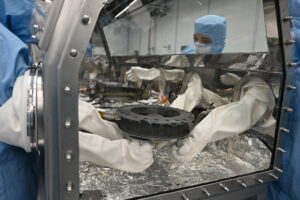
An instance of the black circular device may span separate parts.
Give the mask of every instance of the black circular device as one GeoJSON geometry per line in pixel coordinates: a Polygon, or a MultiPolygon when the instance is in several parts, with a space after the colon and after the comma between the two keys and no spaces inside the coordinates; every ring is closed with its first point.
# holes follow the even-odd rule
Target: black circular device
{"type": "Polygon", "coordinates": [[[130,106],[126,106],[122,107],[117,110],[117,115],[121,118],[117,122],[121,130],[125,131],[129,137],[140,139],[159,140],[166,140],[178,138],[182,138],[188,135],[193,122],[194,118],[193,114],[186,111],[174,108],[152,105],[134,105],[130,106]]]}

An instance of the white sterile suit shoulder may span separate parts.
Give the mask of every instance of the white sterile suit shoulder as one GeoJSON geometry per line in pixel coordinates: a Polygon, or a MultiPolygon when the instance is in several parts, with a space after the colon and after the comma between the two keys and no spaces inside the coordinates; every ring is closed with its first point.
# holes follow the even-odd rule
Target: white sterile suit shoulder
{"type": "Polygon", "coordinates": [[[28,84],[27,77],[28,79],[29,72],[26,72],[25,75],[19,77],[16,81],[14,86],[13,91],[12,97],[3,104],[0,108],[0,122],[3,122],[0,127],[0,140],[8,144],[20,147],[29,152],[31,151],[30,144],[30,139],[27,135],[27,104],[26,104],[28,84]]]}
{"type": "Polygon", "coordinates": [[[217,107],[226,104],[227,102],[218,95],[208,90],[203,87],[201,79],[199,75],[195,73],[191,77],[188,83],[187,89],[186,90],[183,94],[178,96],[171,105],[170,107],[172,107],[188,111],[189,112],[193,110],[196,106],[199,106],[206,109],[212,107],[210,106],[217,107]]]}
{"type": "Polygon", "coordinates": [[[126,139],[122,139],[121,131],[116,124],[102,119],[95,108],[90,104],[79,100],[79,128],[92,133],[79,132],[79,138],[80,160],[83,161],[89,161],[93,163],[102,165],[113,168],[130,172],[141,172],[148,168],[153,162],[153,148],[151,144],[146,142],[141,142],[134,140],[131,141],[126,139]]]}
{"type": "MultiPolygon", "coordinates": [[[[237,135],[246,131],[253,127],[255,128],[274,128],[275,122],[272,115],[272,111],[275,103],[272,91],[268,84],[259,78],[251,78],[243,85],[241,87],[237,101],[216,108],[209,113],[192,131],[189,136],[182,141],[183,145],[179,147],[173,146],[171,150],[171,156],[175,163],[182,163],[190,161],[210,142],[219,140],[237,135]]],[[[265,134],[268,134],[269,129],[265,134]]]]}

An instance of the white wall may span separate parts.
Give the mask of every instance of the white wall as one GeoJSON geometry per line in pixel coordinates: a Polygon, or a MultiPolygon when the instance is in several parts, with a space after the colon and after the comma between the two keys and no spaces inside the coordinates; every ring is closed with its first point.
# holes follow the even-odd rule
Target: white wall
{"type": "Polygon", "coordinates": [[[163,4],[156,1],[148,8],[141,9],[132,15],[126,23],[123,19],[124,29],[120,29],[117,25],[110,25],[105,31],[111,49],[113,49],[113,55],[132,55],[136,49],[142,55],[153,54],[151,55],[173,54],[181,52],[181,47],[193,44],[194,20],[202,16],[209,14],[219,15],[225,17],[227,21],[227,32],[226,45],[223,52],[260,52],[267,51],[267,46],[264,19],[262,0],[170,0],[163,4]],[[157,16],[151,18],[148,9],[152,10],[154,6],[167,7],[167,14],[163,17],[157,16]],[[119,30],[111,32],[106,30],[115,29],[116,26],[119,30]],[[122,38],[122,44],[114,37],[122,38]],[[149,50],[149,34],[151,28],[150,46],[149,50]],[[127,24],[127,29],[125,28],[127,24]]]}

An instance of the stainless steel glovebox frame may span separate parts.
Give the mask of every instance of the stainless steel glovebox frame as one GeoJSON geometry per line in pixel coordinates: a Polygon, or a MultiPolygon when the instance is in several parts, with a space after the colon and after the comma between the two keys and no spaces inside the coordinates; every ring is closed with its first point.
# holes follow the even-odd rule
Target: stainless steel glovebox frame
{"type": "MultiPolygon", "coordinates": [[[[79,199],[79,160],[78,137],[78,72],[85,53],[86,48],[90,39],[100,12],[103,7],[103,0],[55,0],[51,10],[39,44],[40,48],[44,51],[44,58],[42,62],[43,68],[43,119],[44,147],[39,154],[44,158],[44,187],[40,189],[39,199],[56,199],[54,200],[67,199],[74,200],[79,199]]],[[[291,17],[288,16],[288,0],[275,0],[280,45],[283,56],[284,79],[281,97],[282,97],[280,120],[277,125],[276,147],[271,168],[267,170],[199,185],[142,197],[140,199],[171,199],[175,200],[202,199],[230,199],[235,198],[240,199],[248,198],[259,195],[265,195],[269,182],[276,181],[282,172],[281,167],[281,155],[286,152],[282,147],[285,135],[290,133],[287,127],[288,116],[293,110],[290,106],[292,94],[295,88],[291,83],[293,79],[293,74],[290,68],[296,66],[291,61],[291,46],[293,42],[290,35],[290,25],[291,17]]]]}
{"type": "Polygon", "coordinates": [[[78,127],[78,72],[101,9],[103,6],[103,0],[58,0],[53,2],[52,8],[50,12],[41,39],[40,37],[39,46],[44,53],[42,62],[43,66],[43,92],[44,96],[43,103],[44,107],[43,114],[44,121],[43,126],[43,132],[45,136],[43,149],[38,149],[41,157],[44,157],[42,180],[43,184],[39,184],[39,199],[54,199],[52,200],[67,199],[74,200],[79,199],[79,172],[78,127]]]}

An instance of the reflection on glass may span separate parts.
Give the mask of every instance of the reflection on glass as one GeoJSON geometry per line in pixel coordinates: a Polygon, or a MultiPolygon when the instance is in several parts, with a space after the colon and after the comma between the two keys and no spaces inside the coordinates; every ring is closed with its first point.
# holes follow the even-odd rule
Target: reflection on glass
{"type": "MultiPolygon", "coordinates": [[[[195,118],[191,127],[189,136],[185,138],[166,140],[139,140],[130,137],[118,128],[117,137],[111,137],[105,128],[96,133],[78,126],[86,131],[93,133],[93,144],[84,149],[86,153],[92,150],[100,137],[107,137],[105,142],[118,144],[120,140],[142,144],[151,144],[153,149],[153,163],[142,172],[136,173],[126,172],[135,170],[136,164],[129,170],[124,170],[124,165],[114,165],[110,163],[112,152],[121,146],[112,145],[103,158],[103,152],[93,152],[93,159],[83,160],[80,165],[81,190],[101,190],[105,199],[126,199],[199,184],[263,170],[270,167],[278,108],[282,71],[280,63],[268,51],[266,40],[262,2],[241,0],[206,0],[164,1],[158,0],[140,7],[125,6],[114,14],[115,21],[103,28],[97,26],[90,41],[89,50],[82,65],[80,87],[80,99],[93,105],[101,115],[101,123],[117,126],[119,118],[115,113],[118,108],[128,105],[158,105],[181,109],[192,113],[195,118]],[[247,53],[223,54],[225,52],[249,52],[247,53]],[[249,11],[249,6],[256,11],[256,15],[249,11]]],[[[149,161],[148,152],[140,150],[136,162],[140,163],[149,161]]],[[[124,159],[128,154],[114,154],[114,158],[124,159]]],[[[125,152],[131,152],[125,147],[125,152]]]]}
{"type": "Polygon", "coordinates": [[[263,11],[262,1],[232,0],[219,1],[215,0],[192,0],[180,1],[172,0],[168,1],[162,0],[157,0],[138,9],[132,9],[118,16],[117,20],[108,25],[104,28],[112,55],[150,55],[183,54],[204,53],[237,52],[264,52],[268,50],[267,46],[264,16],[263,11]],[[199,38],[203,37],[205,41],[200,42],[194,41],[199,38]],[[211,40],[211,47],[206,41],[211,40]]]}

